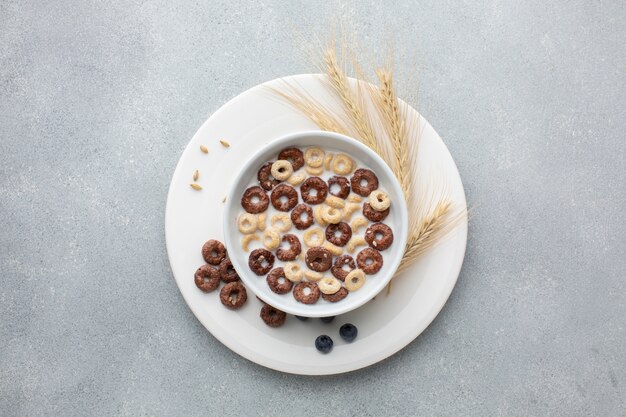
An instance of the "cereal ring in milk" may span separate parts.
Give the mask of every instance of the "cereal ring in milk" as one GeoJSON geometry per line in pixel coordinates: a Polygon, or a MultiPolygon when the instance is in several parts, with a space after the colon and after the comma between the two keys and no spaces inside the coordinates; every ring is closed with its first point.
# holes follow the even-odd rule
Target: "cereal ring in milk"
{"type": "Polygon", "coordinates": [[[256,234],[249,234],[242,237],[241,242],[242,249],[246,252],[250,251],[249,250],[249,245],[252,240],[259,240],[259,236],[256,234]]]}
{"type": "Polygon", "coordinates": [[[358,232],[358,228],[364,227],[368,225],[368,221],[365,217],[359,216],[352,221],[350,225],[354,233],[358,232]]]}
{"type": "Polygon", "coordinates": [[[304,157],[302,152],[300,149],[291,147],[293,148],[288,148],[284,149],[279,153],[278,158],[280,160],[288,160],[292,165],[294,172],[301,168],[304,164],[304,157]]]}
{"type": "Polygon", "coordinates": [[[304,232],[303,239],[304,243],[309,247],[321,246],[325,239],[325,234],[322,229],[318,227],[314,227],[304,232]]]}
{"type": "Polygon", "coordinates": [[[358,203],[362,201],[362,197],[356,194],[352,193],[347,198],[347,200],[351,202],[358,203]]]}
{"type": "Polygon", "coordinates": [[[324,160],[324,169],[326,170],[330,170],[331,168],[330,164],[334,156],[332,153],[328,153],[330,154],[327,154],[324,160]]]}
{"type": "Polygon", "coordinates": [[[293,173],[293,168],[290,162],[286,160],[278,160],[272,164],[271,169],[271,175],[276,179],[280,181],[284,181],[288,179],[293,173]]]}
{"type": "Polygon", "coordinates": [[[351,291],[355,291],[361,288],[365,282],[366,277],[364,271],[360,269],[355,269],[348,274],[345,279],[345,286],[347,290],[351,291]]]}
{"type": "Polygon", "coordinates": [[[261,213],[257,215],[257,226],[258,230],[263,231],[266,229],[266,221],[267,217],[266,213],[261,213]]]}
{"type": "Polygon", "coordinates": [[[340,247],[335,245],[328,241],[325,241],[322,247],[326,249],[334,256],[338,256],[342,254],[344,250],[340,247]]]}
{"type": "Polygon", "coordinates": [[[277,230],[281,232],[285,232],[289,231],[292,227],[292,222],[289,214],[285,213],[279,213],[272,216],[271,221],[271,225],[277,230]]]}
{"type": "Polygon", "coordinates": [[[360,209],[360,205],[355,203],[351,203],[347,205],[347,206],[344,210],[344,215],[343,217],[344,221],[349,221],[354,213],[360,209]]]}
{"type": "Polygon", "coordinates": [[[331,176],[327,181],[329,189],[329,194],[337,197],[342,199],[346,199],[350,194],[350,184],[349,180],[345,177],[341,176],[331,176]]]}
{"type": "Polygon", "coordinates": [[[280,246],[280,235],[277,230],[273,228],[269,228],[264,232],[263,243],[265,247],[269,250],[274,250],[280,246]]]}
{"type": "Polygon", "coordinates": [[[322,279],[324,276],[322,273],[310,270],[309,271],[308,269],[304,271],[304,277],[308,279],[307,280],[311,281],[316,282],[322,279]]]}
{"type": "Polygon", "coordinates": [[[323,173],[324,172],[324,168],[322,167],[315,168],[307,165],[305,168],[305,171],[309,174],[315,176],[317,176],[323,173]]]}
{"type": "Polygon", "coordinates": [[[314,168],[318,168],[323,166],[325,153],[321,148],[317,147],[311,147],[306,149],[304,153],[304,159],[306,165],[314,168]]]}
{"type": "Polygon", "coordinates": [[[316,205],[314,209],[314,219],[316,223],[323,227],[324,227],[328,224],[324,219],[322,216],[322,210],[323,206],[319,205],[316,205]]]}
{"type": "Polygon", "coordinates": [[[349,253],[353,253],[358,246],[363,246],[367,245],[367,243],[365,239],[361,236],[356,236],[355,234],[350,240],[346,246],[346,248],[349,253]]]}
{"type": "Polygon", "coordinates": [[[306,179],[306,175],[304,173],[300,172],[301,173],[295,173],[290,176],[287,180],[287,183],[293,186],[298,186],[306,179]]]}
{"type": "Polygon", "coordinates": [[[340,290],[342,286],[340,281],[333,277],[324,277],[318,282],[318,286],[320,290],[323,294],[333,294],[340,290]]]}
{"type": "Polygon", "coordinates": [[[324,221],[331,224],[336,224],[341,222],[343,217],[343,212],[339,209],[325,205],[321,208],[321,216],[324,221]]]}
{"type": "Polygon", "coordinates": [[[380,212],[388,209],[391,205],[391,201],[387,193],[381,190],[375,190],[370,193],[368,202],[373,209],[380,212]]]}
{"type": "Polygon", "coordinates": [[[326,201],[325,201],[328,206],[340,209],[343,209],[346,205],[344,200],[340,198],[333,195],[329,195],[328,197],[327,195],[326,201]]]}
{"type": "Polygon", "coordinates": [[[376,211],[371,207],[370,203],[366,202],[363,206],[362,212],[365,217],[370,220],[374,222],[378,222],[382,221],[386,218],[390,211],[389,207],[388,209],[381,211],[376,211]]]}
{"type": "Polygon", "coordinates": [[[284,265],[283,269],[285,276],[289,281],[294,282],[298,282],[302,280],[303,275],[301,266],[296,262],[288,262],[284,265]]]}
{"type": "Polygon", "coordinates": [[[249,213],[242,213],[238,218],[237,222],[239,231],[243,234],[251,234],[255,232],[257,228],[257,216],[249,213]]]}
{"type": "Polygon", "coordinates": [[[339,175],[345,175],[350,173],[354,168],[355,164],[353,160],[346,154],[341,153],[336,155],[332,163],[332,168],[335,173],[339,175]]]}

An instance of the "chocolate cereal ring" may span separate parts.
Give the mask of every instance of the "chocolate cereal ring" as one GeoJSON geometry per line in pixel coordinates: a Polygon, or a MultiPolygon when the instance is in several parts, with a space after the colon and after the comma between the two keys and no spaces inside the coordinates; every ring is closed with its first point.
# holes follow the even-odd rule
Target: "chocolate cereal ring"
{"type": "Polygon", "coordinates": [[[292,166],[290,162],[285,160],[278,160],[272,164],[271,169],[271,175],[275,178],[280,181],[284,181],[288,179],[292,175],[294,171],[292,166]]]}
{"type": "Polygon", "coordinates": [[[381,269],[383,265],[383,258],[381,254],[376,249],[370,248],[365,248],[359,252],[356,259],[358,268],[363,270],[364,273],[369,275],[377,273],[381,269]]]}
{"type": "Polygon", "coordinates": [[[321,295],[323,299],[329,302],[336,302],[340,301],[346,297],[349,293],[347,289],[343,287],[341,287],[336,293],[332,294],[326,294],[322,293],[321,295]]]}
{"type": "Polygon", "coordinates": [[[255,214],[260,213],[264,211],[268,208],[269,204],[269,198],[266,193],[261,187],[257,186],[253,186],[245,190],[243,196],[241,200],[241,204],[244,209],[249,213],[255,214]]]}
{"type": "Polygon", "coordinates": [[[314,221],[313,212],[310,206],[305,204],[301,203],[294,208],[291,213],[291,220],[296,229],[300,230],[304,230],[308,228],[312,225],[314,221]]]}
{"type": "Polygon", "coordinates": [[[325,201],[328,193],[328,187],[325,181],[318,177],[310,177],[304,181],[300,187],[301,194],[303,201],[307,203],[312,205],[319,204],[325,201]],[[315,189],[315,193],[311,192],[315,189]]]}
{"type": "Polygon", "coordinates": [[[274,264],[275,258],[273,254],[269,251],[265,249],[255,249],[250,253],[249,257],[248,264],[251,270],[256,274],[261,276],[267,274],[272,268],[274,264]]]}
{"type": "Polygon", "coordinates": [[[317,168],[322,167],[323,165],[325,153],[321,148],[317,147],[311,147],[306,149],[304,153],[304,160],[306,165],[310,167],[317,168]]]}
{"type": "Polygon", "coordinates": [[[363,206],[362,214],[369,220],[374,222],[378,222],[382,221],[386,218],[389,213],[389,208],[383,211],[377,211],[372,208],[370,204],[366,202],[363,206]]]}
{"type": "Polygon", "coordinates": [[[226,283],[234,282],[239,280],[240,278],[237,272],[234,268],[230,259],[227,257],[219,264],[219,271],[221,280],[226,283]]]}
{"type": "Polygon", "coordinates": [[[328,179],[329,193],[334,196],[345,199],[349,196],[350,192],[350,184],[349,180],[345,177],[341,176],[334,176],[328,179]]]}
{"type": "Polygon", "coordinates": [[[278,160],[286,160],[290,162],[292,166],[294,171],[296,171],[304,166],[304,156],[301,150],[294,148],[286,148],[281,151],[278,156],[278,160]]]}
{"type": "Polygon", "coordinates": [[[366,241],[371,247],[380,251],[387,249],[393,242],[394,237],[392,229],[388,226],[382,223],[376,223],[369,226],[366,230],[364,237],[366,241]]]}
{"type": "Polygon", "coordinates": [[[282,242],[289,244],[289,249],[278,248],[276,252],[276,256],[279,260],[284,261],[294,261],[301,252],[301,245],[299,240],[297,236],[293,234],[285,234],[282,238],[282,242]]]}
{"type": "Polygon", "coordinates": [[[220,281],[220,275],[219,271],[215,268],[209,265],[204,265],[197,269],[194,275],[194,280],[197,287],[202,291],[206,293],[213,291],[219,287],[220,281]]]}
{"type": "Polygon", "coordinates": [[[203,246],[202,251],[202,255],[204,259],[208,264],[215,265],[219,265],[226,256],[226,249],[222,243],[216,240],[211,239],[206,242],[203,246]]]}
{"type": "Polygon", "coordinates": [[[271,174],[271,170],[273,162],[268,162],[262,166],[259,170],[257,174],[257,178],[260,185],[264,190],[269,191],[281,182],[274,178],[271,174]]]}
{"type": "Polygon", "coordinates": [[[356,264],[352,256],[348,255],[342,255],[335,259],[334,265],[331,269],[331,273],[339,280],[344,281],[346,276],[353,270],[356,269],[356,264]]]}
{"type": "Polygon", "coordinates": [[[307,250],[305,258],[305,262],[310,269],[317,272],[324,272],[330,269],[332,264],[332,255],[327,249],[320,247],[314,247],[307,250]]]}
{"type": "Polygon", "coordinates": [[[274,208],[280,211],[287,212],[296,206],[298,202],[298,194],[296,190],[292,187],[286,184],[280,184],[273,189],[271,193],[271,201],[274,208]]]}
{"type": "Polygon", "coordinates": [[[304,304],[313,304],[317,302],[320,296],[320,291],[316,283],[312,282],[301,282],[296,284],[293,290],[293,295],[296,300],[304,304]],[[308,288],[309,292],[307,295],[305,290],[308,288]]]}
{"type": "Polygon", "coordinates": [[[326,240],[337,246],[345,246],[352,236],[352,231],[351,226],[344,222],[339,222],[341,223],[327,225],[325,233],[326,240]]]}
{"type": "Polygon", "coordinates": [[[270,327],[274,328],[279,327],[283,325],[286,319],[287,314],[284,312],[268,304],[264,304],[260,312],[260,316],[264,323],[270,327]]]}
{"type": "Polygon", "coordinates": [[[241,308],[247,300],[247,294],[246,289],[242,283],[237,281],[226,284],[220,291],[220,300],[225,307],[235,310],[241,308]]]}
{"type": "Polygon", "coordinates": [[[282,267],[279,267],[272,270],[268,275],[266,279],[268,285],[273,292],[279,294],[285,294],[291,291],[293,284],[291,281],[286,278],[284,271],[282,267]]]}
{"type": "Polygon", "coordinates": [[[354,192],[362,196],[367,197],[373,191],[377,189],[379,184],[377,176],[370,170],[361,168],[356,170],[350,180],[352,189],[354,192]]]}

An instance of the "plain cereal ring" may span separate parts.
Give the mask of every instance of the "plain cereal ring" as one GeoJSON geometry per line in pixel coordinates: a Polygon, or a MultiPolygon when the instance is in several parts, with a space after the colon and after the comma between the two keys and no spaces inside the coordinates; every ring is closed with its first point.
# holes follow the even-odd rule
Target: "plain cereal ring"
{"type": "Polygon", "coordinates": [[[346,205],[344,200],[338,197],[331,195],[329,195],[326,199],[325,203],[329,206],[334,208],[343,209],[346,205]]]}
{"type": "Polygon", "coordinates": [[[348,255],[342,255],[335,259],[334,265],[331,269],[331,273],[339,280],[344,281],[346,277],[352,270],[356,269],[356,264],[352,256],[348,255]]]}
{"type": "Polygon", "coordinates": [[[333,277],[323,277],[318,283],[319,290],[324,294],[333,294],[340,290],[342,286],[340,281],[333,277]]]}
{"type": "Polygon", "coordinates": [[[341,176],[334,176],[328,179],[329,193],[334,196],[342,199],[346,199],[350,194],[350,184],[349,180],[345,177],[341,176]]]}
{"type": "Polygon", "coordinates": [[[310,282],[301,282],[296,284],[293,290],[293,295],[296,300],[304,304],[313,304],[317,302],[320,296],[320,292],[319,288],[316,283],[310,282]],[[306,289],[308,289],[308,295],[306,289]]]}
{"type": "Polygon", "coordinates": [[[377,273],[381,269],[383,265],[383,257],[380,252],[375,249],[371,248],[365,248],[358,253],[356,260],[358,268],[363,270],[363,272],[369,275],[377,273]]]}
{"type": "Polygon", "coordinates": [[[379,185],[377,177],[374,172],[368,169],[361,168],[356,170],[354,174],[351,178],[351,186],[353,191],[361,196],[366,197],[373,191],[377,189],[379,185]]]}
{"type": "Polygon", "coordinates": [[[276,179],[280,181],[284,181],[288,179],[293,173],[293,168],[290,162],[286,160],[278,160],[271,165],[271,175],[276,179]]]}
{"type": "Polygon", "coordinates": [[[218,288],[220,281],[220,275],[219,271],[215,268],[209,265],[204,265],[197,269],[194,275],[194,280],[197,287],[202,291],[206,293],[211,292],[218,288]]]}
{"type": "Polygon", "coordinates": [[[388,210],[391,204],[391,200],[387,193],[381,190],[376,190],[369,194],[369,203],[371,208],[379,212],[383,211],[388,210]]]}
{"type": "Polygon", "coordinates": [[[273,292],[279,294],[285,294],[291,291],[293,284],[291,281],[286,278],[284,271],[282,267],[279,267],[272,270],[268,275],[266,279],[268,285],[273,292]]]}
{"type": "Polygon", "coordinates": [[[365,282],[366,279],[364,271],[360,269],[355,269],[349,273],[346,277],[345,282],[345,286],[347,290],[351,291],[355,291],[361,288],[365,282]]]}
{"type": "Polygon", "coordinates": [[[271,193],[271,201],[274,208],[280,211],[287,212],[294,208],[298,203],[298,194],[296,190],[292,187],[286,184],[280,184],[273,189],[271,193]],[[287,199],[284,201],[282,200],[287,199]]]}
{"type": "Polygon", "coordinates": [[[266,229],[266,221],[267,217],[266,213],[261,213],[257,215],[257,226],[258,230],[263,231],[266,229]]]}
{"type": "Polygon", "coordinates": [[[359,203],[362,201],[362,197],[356,194],[350,194],[347,198],[348,201],[351,202],[355,203],[359,203]]]}
{"type": "Polygon", "coordinates": [[[318,177],[314,176],[315,177],[310,177],[305,180],[300,187],[301,194],[303,201],[309,204],[314,205],[324,202],[327,196],[328,192],[328,187],[325,181],[318,177]],[[314,189],[315,194],[311,193],[314,189]]]}
{"type": "Polygon", "coordinates": [[[314,247],[307,250],[305,258],[305,262],[309,269],[318,272],[324,272],[330,269],[332,265],[332,254],[326,249],[322,247],[314,247]]]}
{"type": "Polygon", "coordinates": [[[290,230],[292,226],[292,222],[290,217],[291,216],[285,213],[279,213],[272,216],[271,221],[271,225],[277,230],[281,232],[286,232],[290,230]]]}
{"type": "Polygon", "coordinates": [[[239,231],[243,234],[251,234],[255,232],[257,228],[257,216],[249,213],[243,213],[239,215],[237,222],[239,231]]]}
{"type": "Polygon", "coordinates": [[[290,216],[291,218],[291,222],[295,225],[296,229],[300,230],[304,230],[308,228],[313,224],[314,220],[313,212],[310,206],[302,203],[296,206],[292,211],[290,216]]]}
{"type": "Polygon", "coordinates": [[[311,147],[306,149],[304,153],[304,160],[306,165],[311,167],[316,168],[322,167],[324,160],[325,152],[321,148],[315,147],[311,147]]]}
{"type": "Polygon", "coordinates": [[[389,208],[383,211],[377,211],[372,208],[369,203],[364,203],[362,212],[365,217],[371,221],[375,222],[379,222],[384,220],[387,216],[389,213],[389,208]]]}
{"type": "Polygon", "coordinates": [[[330,302],[336,302],[340,301],[346,297],[349,293],[347,289],[345,287],[341,287],[335,294],[323,294],[322,292],[322,298],[327,301],[330,302]]]}
{"type": "Polygon", "coordinates": [[[273,267],[275,259],[274,255],[266,249],[255,249],[250,253],[249,257],[248,264],[251,270],[257,275],[261,276],[267,274],[273,267]]]}
{"type": "Polygon", "coordinates": [[[290,162],[292,166],[294,171],[296,171],[304,166],[304,158],[303,154],[301,150],[297,148],[286,148],[281,151],[278,156],[278,160],[286,160],[290,162]]]}
{"type": "Polygon", "coordinates": [[[287,314],[284,312],[268,304],[264,304],[260,312],[260,316],[261,318],[267,326],[275,328],[283,325],[286,319],[287,314]]]}
{"type": "Polygon", "coordinates": [[[241,308],[247,300],[247,294],[246,289],[241,282],[236,281],[227,284],[221,289],[220,294],[220,300],[225,307],[235,310],[241,308]]]}
{"type": "Polygon", "coordinates": [[[323,219],[322,214],[322,210],[323,206],[321,205],[317,205],[314,210],[314,219],[316,223],[323,227],[325,227],[328,223],[323,219]]]}
{"type": "Polygon", "coordinates": [[[322,218],[326,223],[335,224],[342,222],[343,214],[342,210],[332,207],[325,205],[321,209],[320,213],[322,218]]]}
{"type": "Polygon", "coordinates": [[[344,215],[343,217],[344,221],[349,221],[352,217],[353,214],[361,208],[362,207],[358,204],[354,203],[349,203],[344,210],[344,215]]]}
{"type": "Polygon", "coordinates": [[[219,271],[221,280],[226,283],[234,282],[240,280],[240,278],[237,272],[234,268],[230,259],[227,257],[219,264],[219,271]]]}
{"type": "Polygon", "coordinates": [[[322,247],[326,249],[334,256],[338,256],[342,254],[343,252],[343,248],[335,245],[327,241],[325,241],[322,246],[322,247]]]}
{"type": "Polygon", "coordinates": [[[290,249],[277,248],[276,255],[279,260],[284,261],[294,261],[301,252],[301,245],[299,240],[297,236],[292,234],[285,234],[282,238],[282,242],[288,243],[290,249]]]}
{"type": "Polygon", "coordinates": [[[354,232],[358,232],[358,229],[367,225],[368,225],[368,221],[365,217],[360,216],[356,218],[350,224],[353,231],[354,232]]]}
{"type": "Polygon", "coordinates": [[[272,162],[268,162],[262,166],[259,170],[257,174],[257,178],[260,185],[264,190],[269,191],[281,182],[271,176],[271,172],[272,162]]]}
{"type": "Polygon", "coordinates": [[[287,179],[287,183],[292,186],[298,186],[305,180],[306,176],[305,174],[300,172],[301,173],[296,173],[291,176],[287,179]]]}
{"type": "Polygon", "coordinates": [[[203,258],[208,264],[215,265],[219,265],[226,256],[227,255],[225,246],[220,242],[216,240],[211,239],[204,244],[202,248],[202,254],[203,258]]]}
{"type": "Polygon", "coordinates": [[[331,168],[330,164],[334,156],[332,153],[328,153],[330,154],[327,154],[324,160],[324,169],[326,170],[330,170],[331,168]]]}
{"type": "Polygon", "coordinates": [[[305,171],[309,174],[314,176],[318,176],[322,174],[324,172],[324,168],[322,167],[314,168],[307,165],[305,168],[305,171]]]}
{"type": "Polygon", "coordinates": [[[268,228],[264,233],[263,241],[263,245],[269,250],[274,250],[280,246],[280,235],[277,230],[272,228],[268,228]]]}
{"type": "Polygon", "coordinates": [[[298,282],[302,280],[302,274],[303,276],[302,270],[300,266],[297,262],[287,262],[284,267],[285,276],[289,281],[294,282],[298,282]]]}
{"type": "Polygon", "coordinates": [[[335,157],[332,164],[332,168],[335,173],[339,175],[346,175],[350,173],[354,168],[355,164],[353,160],[347,155],[342,153],[338,153],[335,157]]]}
{"type": "Polygon", "coordinates": [[[249,252],[249,245],[252,240],[259,240],[259,236],[256,234],[249,234],[251,235],[246,235],[242,237],[241,242],[242,247],[245,252],[249,252]]]}
{"type": "Polygon", "coordinates": [[[327,225],[325,233],[326,240],[333,244],[337,246],[345,246],[352,237],[352,228],[348,224],[344,222],[339,222],[341,223],[327,225]]]}
{"type": "Polygon", "coordinates": [[[356,247],[361,246],[367,245],[367,243],[363,237],[361,236],[353,236],[346,246],[346,248],[349,253],[353,253],[355,251],[356,247]]]}
{"type": "Polygon", "coordinates": [[[375,223],[368,227],[365,233],[364,237],[366,241],[371,247],[380,251],[384,250],[390,247],[393,242],[394,238],[392,229],[388,226],[382,223],[375,223]]]}
{"type": "Polygon", "coordinates": [[[320,246],[323,244],[325,236],[324,232],[320,227],[315,227],[308,230],[304,233],[303,238],[305,244],[309,247],[313,247],[320,246]]]}
{"type": "Polygon", "coordinates": [[[324,276],[323,274],[318,272],[312,271],[308,269],[304,271],[304,277],[308,279],[307,280],[311,281],[316,282],[322,279],[324,276]]]}
{"type": "Polygon", "coordinates": [[[242,207],[249,213],[256,214],[263,212],[268,208],[269,204],[269,198],[263,188],[258,186],[254,186],[245,190],[241,202],[242,207]]]}

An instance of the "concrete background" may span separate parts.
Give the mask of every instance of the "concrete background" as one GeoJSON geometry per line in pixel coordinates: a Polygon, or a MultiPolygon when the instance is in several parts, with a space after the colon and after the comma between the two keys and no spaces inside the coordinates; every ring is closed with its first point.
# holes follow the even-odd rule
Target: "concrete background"
{"type": "Polygon", "coordinates": [[[283,416],[311,415],[574,416],[585,415],[626,416],[626,144],[625,3],[621,1],[455,1],[334,3],[266,1],[0,1],[0,410],[1,416],[252,415],[283,416]],[[441,314],[423,335],[397,355],[370,368],[347,375],[325,378],[289,376],[262,368],[235,355],[209,335],[188,310],[171,276],[164,246],[164,205],[170,176],[185,145],[208,115],[240,91],[275,77],[312,70],[294,37],[324,32],[335,15],[347,16],[359,30],[363,47],[376,54],[394,42],[401,67],[419,69],[421,109],[449,147],[459,167],[473,211],[466,259],[457,287],[441,314]]]}

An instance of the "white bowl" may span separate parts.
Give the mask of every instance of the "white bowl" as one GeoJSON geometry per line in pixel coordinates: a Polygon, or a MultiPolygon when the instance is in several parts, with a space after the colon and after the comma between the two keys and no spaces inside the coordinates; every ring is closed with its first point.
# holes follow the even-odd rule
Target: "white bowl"
{"type": "MultiPolygon", "coordinates": [[[[291,314],[308,317],[327,317],[342,314],[357,308],[368,302],[382,290],[393,276],[400,263],[407,240],[408,216],[406,205],[401,188],[394,174],[385,162],[372,150],[356,140],[336,133],[317,131],[306,131],[279,138],[259,150],[243,165],[231,185],[226,202],[223,220],[224,240],[233,265],[248,290],[252,292],[265,302],[281,310],[291,314]],[[241,244],[241,235],[237,226],[237,218],[244,211],[241,205],[241,196],[256,178],[257,172],[262,165],[268,161],[274,161],[281,150],[288,147],[296,147],[303,149],[310,146],[318,146],[325,150],[333,149],[348,154],[375,172],[379,180],[379,188],[387,192],[392,202],[390,214],[383,222],[392,228],[394,235],[393,245],[382,252],[384,260],[383,266],[379,272],[373,275],[367,275],[365,284],[357,291],[352,292],[344,299],[335,303],[327,302],[321,297],[316,304],[306,305],[296,301],[291,292],[282,295],[272,292],[266,282],[266,276],[258,276],[248,268],[248,253],[243,250],[241,244]]],[[[277,258],[274,267],[283,265],[277,258]]],[[[365,247],[359,247],[354,255],[365,247]]],[[[257,232],[261,238],[263,232],[257,232]]],[[[321,175],[325,178],[329,175],[321,175]]]]}

